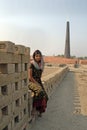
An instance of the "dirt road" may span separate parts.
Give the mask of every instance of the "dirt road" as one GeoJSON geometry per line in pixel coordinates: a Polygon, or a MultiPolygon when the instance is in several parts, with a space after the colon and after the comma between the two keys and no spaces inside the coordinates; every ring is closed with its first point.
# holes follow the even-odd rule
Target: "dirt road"
{"type": "MultiPolygon", "coordinates": [[[[77,80],[76,74],[72,71],[70,71],[66,76],[60,86],[57,87],[55,92],[52,95],[48,103],[47,111],[45,112],[41,118],[39,116],[37,119],[32,125],[30,130],[87,130],[87,114],[83,114],[82,111],[82,106],[83,108],[81,101],[81,96],[79,92],[77,80]]],[[[75,71],[78,73],[78,70],[75,71]]]]}

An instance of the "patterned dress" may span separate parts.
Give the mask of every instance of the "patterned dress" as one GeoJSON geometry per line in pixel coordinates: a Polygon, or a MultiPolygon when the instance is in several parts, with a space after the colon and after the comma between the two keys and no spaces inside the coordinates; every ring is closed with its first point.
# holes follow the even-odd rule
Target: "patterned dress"
{"type": "MultiPolygon", "coordinates": [[[[32,76],[40,85],[43,91],[41,92],[43,93],[41,93],[37,96],[34,95],[33,102],[33,107],[35,107],[37,111],[41,112],[39,113],[45,112],[47,105],[47,103],[48,97],[45,91],[41,80],[42,70],[40,69],[35,68],[35,67],[32,63],[30,66],[30,69],[32,69],[32,76]]],[[[30,82],[31,82],[31,81],[30,80],[30,82]]]]}
{"type": "Polygon", "coordinates": [[[41,80],[42,70],[40,69],[36,69],[32,63],[30,66],[30,69],[32,69],[32,76],[41,86],[42,84],[41,80]]]}

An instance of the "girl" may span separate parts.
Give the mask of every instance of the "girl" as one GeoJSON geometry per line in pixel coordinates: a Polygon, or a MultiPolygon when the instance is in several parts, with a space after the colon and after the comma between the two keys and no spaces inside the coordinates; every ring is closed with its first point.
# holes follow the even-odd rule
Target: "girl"
{"type": "Polygon", "coordinates": [[[29,70],[29,83],[30,81],[29,89],[31,89],[34,93],[33,102],[33,106],[32,115],[36,115],[35,114],[36,109],[39,113],[38,117],[39,116],[41,117],[43,112],[45,112],[47,105],[48,96],[47,95],[43,86],[41,79],[42,74],[44,66],[42,54],[39,50],[36,50],[33,54],[33,60],[30,65],[29,70]]]}

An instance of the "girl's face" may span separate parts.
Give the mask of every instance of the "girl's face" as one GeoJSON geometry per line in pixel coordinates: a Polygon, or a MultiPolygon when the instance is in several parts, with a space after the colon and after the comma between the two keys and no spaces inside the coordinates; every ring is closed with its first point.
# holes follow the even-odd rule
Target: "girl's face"
{"type": "Polygon", "coordinates": [[[41,61],[41,55],[40,54],[36,54],[35,57],[35,61],[37,62],[41,61]]]}

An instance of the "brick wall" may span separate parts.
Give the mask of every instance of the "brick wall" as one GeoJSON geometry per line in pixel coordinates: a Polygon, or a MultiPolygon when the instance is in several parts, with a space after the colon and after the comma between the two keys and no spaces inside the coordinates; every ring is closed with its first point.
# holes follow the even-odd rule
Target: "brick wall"
{"type": "Polygon", "coordinates": [[[29,80],[28,75],[28,69],[30,53],[30,48],[20,45],[14,45],[16,44],[9,41],[0,41],[0,130],[28,130],[29,110],[28,112],[28,99],[29,101],[28,94],[28,84],[29,80]]]}

